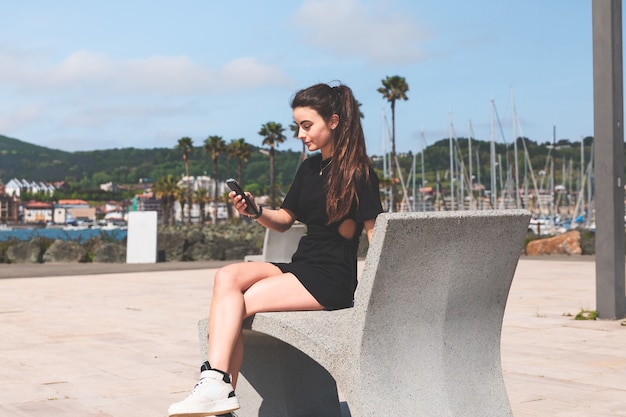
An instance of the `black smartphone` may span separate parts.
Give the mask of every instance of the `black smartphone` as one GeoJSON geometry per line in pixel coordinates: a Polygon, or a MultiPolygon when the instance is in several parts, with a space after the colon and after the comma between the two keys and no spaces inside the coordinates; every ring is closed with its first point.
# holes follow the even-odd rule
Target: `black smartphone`
{"type": "Polygon", "coordinates": [[[235,191],[236,194],[241,195],[246,204],[246,212],[253,216],[259,216],[259,211],[257,207],[246,195],[241,187],[236,180],[231,178],[226,181],[227,184],[232,191],[235,191]]]}

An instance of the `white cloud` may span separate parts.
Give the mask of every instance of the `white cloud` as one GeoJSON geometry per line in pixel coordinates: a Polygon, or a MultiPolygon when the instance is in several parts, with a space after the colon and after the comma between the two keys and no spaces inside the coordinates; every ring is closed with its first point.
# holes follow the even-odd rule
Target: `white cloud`
{"type": "Polygon", "coordinates": [[[41,117],[44,112],[44,106],[40,104],[36,104],[32,105],[29,105],[10,112],[3,111],[0,115],[0,132],[4,132],[9,133],[15,131],[36,121],[41,117]]]}
{"type": "Polygon", "coordinates": [[[154,120],[160,120],[186,114],[192,113],[195,111],[192,105],[160,104],[150,104],[146,103],[134,104],[124,102],[110,105],[100,105],[86,106],[70,113],[61,120],[64,127],[85,127],[96,128],[103,127],[112,122],[135,125],[142,125],[147,124],[154,120]]]}
{"type": "Polygon", "coordinates": [[[289,77],[281,71],[277,71],[274,67],[264,64],[256,59],[249,57],[244,57],[232,61],[223,67],[219,74],[218,78],[224,82],[226,88],[230,88],[234,87],[243,88],[253,87],[261,85],[286,85],[291,82],[289,77]]]}
{"type": "Polygon", "coordinates": [[[33,60],[0,51],[0,84],[13,89],[17,88],[22,91],[60,90],[67,92],[85,93],[85,89],[100,89],[102,94],[119,93],[165,94],[172,95],[207,94],[273,85],[283,85],[289,81],[289,77],[278,68],[265,64],[254,58],[239,58],[227,63],[220,68],[214,68],[196,63],[187,56],[155,56],[130,60],[116,60],[104,54],[85,51],[78,51],[68,56],[58,64],[40,66],[33,60]]]}
{"type": "Polygon", "coordinates": [[[106,81],[116,70],[116,66],[115,62],[103,54],[93,53],[86,51],[78,51],[69,56],[58,65],[43,70],[39,73],[44,77],[41,81],[53,85],[68,86],[89,83],[95,81],[106,81]]]}
{"type": "Polygon", "coordinates": [[[423,59],[427,56],[422,49],[422,44],[431,37],[427,30],[421,27],[406,14],[390,9],[385,1],[339,0],[311,0],[305,2],[295,15],[295,26],[304,31],[302,38],[304,42],[310,43],[337,56],[362,57],[375,64],[409,64],[423,59]]]}

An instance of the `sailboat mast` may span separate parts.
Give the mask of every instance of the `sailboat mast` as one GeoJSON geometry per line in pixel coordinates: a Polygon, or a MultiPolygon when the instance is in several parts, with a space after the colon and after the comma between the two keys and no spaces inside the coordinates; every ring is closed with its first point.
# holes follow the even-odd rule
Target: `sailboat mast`
{"type": "Polygon", "coordinates": [[[584,168],[585,164],[584,159],[584,139],[585,138],[581,137],[580,156],[580,171],[579,184],[578,188],[580,193],[584,193],[583,181],[584,179],[584,168]]]}
{"type": "Polygon", "coordinates": [[[477,208],[479,209],[483,209],[483,196],[481,192],[482,186],[480,174],[480,160],[479,149],[476,149],[476,154],[477,176],[477,184],[479,185],[477,197],[478,197],[478,201],[477,208]]]}
{"type": "Polygon", "coordinates": [[[514,92],[512,87],[512,100],[513,122],[513,132],[514,154],[514,178],[516,201],[516,208],[520,208],[521,204],[519,192],[519,169],[517,141],[517,135],[518,131],[517,126],[517,117],[516,112],[514,92]]]}
{"type": "Polygon", "coordinates": [[[473,207],[473,184],[472,153],[472,130],[471,119],[468,123],[468,152],[469,174],[469,183],[468,187],[469,187],[468,193],[469,197],[469,206],[471,210],[473,207]]]}
{"type": "Polygon", "coordinates": [[[502,165],[501,158],[501,154],[498,154],[498,165],[499,173],[500,187],[503,191],[501,195],[501,207],[499,208],[503,209],[504,207],[504,198],[505,194],[504,191],[505,189],[503,181],[502,165]]]}
{"type": "Polygon", "coordinates": [[[416,188],[415,190],[416,184],[416,156],[417,155],[413,154],[413,158],[412,171],[413,174],[412,179],[412,211],[415,212],[416,210],[416,188]]]}
{"type": "Polygon", "coordinates": [[[424,133],[422,129],[421,134],[421,172],[422,176],[421,187],[421,191],[422,207],[423,211],[426,211],[425,198],[424,199],[425,193],[424,195],[425,189],[425,169],[424,162],[425,142],[424,133]]]}
{"type": "MultiPolygon", "coordinates": [[[[528,209],[529,207],[529,190],[528,171],[528,167],[526,155],[524,153],[524,159],[523,157],[524,165],[524,208],[528,209]]],[[[524,139],[522,136],[522,142],[524,145],[524,139]]]]}
{"type": "Polygon", "coordinates": [[[496,176],[495,145],[494,110],[494,103],[491,99],[491,111],[490,116],[491,116],[490,139],[491,177],[491,192],[492,208],[496,209],[497,201],[497,193],[496,176]]]}
{"type": "Polygon", "coordinates": [[[587,217],[588,224],[592,223],[592,216],[593,212],[592,207],[593,198],[592,193],[592,183],[591,179],[593,175],[593,165],[594,157],[595,137],[591,144],[591,148],[589,165],[588,174],[588,191],[587,200],[588,198],[587,208],[588,212],[587,217]]]}
{"type": "Polygon", "coordinates": [[[568,180],[568,214],[571,218],[572,212],[572,208],[573,180],[573,159],[570,155],[569,165],[568,180]]]}
{"type": "Polygon", "coordinates": [[[450,186],[451,210],[454,211],[455,209],[455,200],[454,177],[454,162],[453,141],[451,131],[451,112],[449,112],[449,129],[448,127],[449,135],[449,164],[450,186]]]}
{"type": "Polygon", "coordinates": [[[554,217],[555,209],[556,209],[555,205],[556,201],[555,190],[555,181],[554,162],[554,158],[556,151],[556,126],[553,126],[553,153],[552,157],[550,161],[550,187],[552,198],[552,204],[551,208],[552,208],[550,215],[554,217]]]}

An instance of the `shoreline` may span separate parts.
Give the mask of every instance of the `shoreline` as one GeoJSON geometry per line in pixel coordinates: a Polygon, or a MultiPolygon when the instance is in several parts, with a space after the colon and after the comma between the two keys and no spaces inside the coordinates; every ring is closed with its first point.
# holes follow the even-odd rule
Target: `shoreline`
{"type": "MultiPolygon", "coordinates": [[[[114,263],[38,263],[0,264],[0,279],[50,277],[84,275],[96,275],[122,273],[181,270],[214,269],[231,263],[243,262],[243,260],[230,260],[220,261],[215,260],[211,261],[179,261],[138,264],[114,263]]],[[[533,256],[521,255],[519,260],[548,261],[587,262],[595,262],[595,255],[547,255],[533,256]]]]}

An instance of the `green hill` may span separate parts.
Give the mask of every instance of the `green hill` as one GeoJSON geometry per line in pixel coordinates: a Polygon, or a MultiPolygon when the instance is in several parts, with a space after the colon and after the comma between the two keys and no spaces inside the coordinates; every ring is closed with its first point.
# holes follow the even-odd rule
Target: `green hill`
{"type": "Polygon", "coordinates": [[[9,179],[14,177],[27,178],[32,178],[36,171],[38,178],[57,178],[65,172],[67,168],[66,163],[71,154],[67,152],[52,149],[31,144],[15,139],[0,135],[0,179],[5,182],[9,179]]]}
{"type": "MultiPolygon", "coordinates": [[[[135,184],[146,177],[155,180],[168,175],[182,176],[185,170],[181,151],[175,149],[176,143],[170,148],[143,149],[131,148],[73,152],[69,152],[38,146],[16,139],[0,135],[0,181],[6,182],[12,178],[22,178],[34,181],[63,181],[82,189],[97,189],[99,185],[110,181],[119,184],[135,184]]],[[[547,167],[548,155],[554,156],[555,183],[560,183],[564,165],[578,171],[580,164],[580,144],[562,140],[556,143],[556,147],[551,149],[550,143],[539,144],[526,138],[526,146],[535,175],[547,167]]],[[[445,138],[434,143],[425,150],[425,178],[433,185],[438,173],[444,187],[450,160],[449,140],[445,138]]],[[[266,190],[269,185],[269,156],[260,148],[251,145],[252,153],[243,170],[243,184],[248,185],[257,184],[257,188],[266,190]]],[[[285,192],[293,177],[300,159],[300,152],[289,150],[282,151],[279,146],[276,151],[276,181],[279,188],[285,192]]],[[[485,184],[490,183],[490,142],[472,139],[473,174],[485,184]],[[476,171],[476,165],[480,165],[480,172],[476,171]]],[[[191,176],[211,175],[214,167],[210,158],[201,147],[195,147],[189,156],[189,172],[191,176]]],[[[219,180],[237,176],[236,160],[229,159],[224,152],[218,159],[219,180]]],[[[497,143],[496,150],[502,161],[504,173],[514,162],[513,146],[497,143]]],[[[457,138],[454,155],[463,157],[467,171],[469,141],[465,138],[457,138]]],[[[405,180],[412,168],[413,158],[410,153],[398,157],[405,180]]],[[[524,161],[522,141],[518,139],[518,160],[521,178],[524,161]]],[[[592,138],[585,138],[585,160],[590,160],[592,138]]],[[[382,158],[375,158],[375,167],[382,171],[382,158]]],[[[418,155],[417,162],[418,178],[421,172],[421,159],[418,155]]]]}
{"type": "MultiPolygon", "coordinates": [[[[71,184],[79,184],[85,188],[97,188],[99,184],[111,181],[120,184],[133,184],[144,178],[156,179],[167,175],[182,176],[185,170],[181,152],[175,148],[175,142],[171,148],[142,149],[130,148],[73,152],[50,149],[0,135],[0,181],[6,182],[12,178],[23,178],[35,181],[66,181],[71,184]]],[[[247,183],[253,181],[259,184],[269,184],[269,156],[261,152],[259,148],[252,146],[252,153],[248,162],[244,164],[243,181],[247,183]]],[[[292,179],[299,161],[300,153],[292,151],[277,151],[276,164],[276,176],[278,184],[288,184],[292,179]]],[[[213,165],[209,156],[199,147],[195,147],[189,156],[189,174],[193,176],[210,175],[213,171],[213,165]]],[[[228,159],[225,153],[218,158],[219,177],[223,180],[237,175],[236,159],[228,159]]]]}

